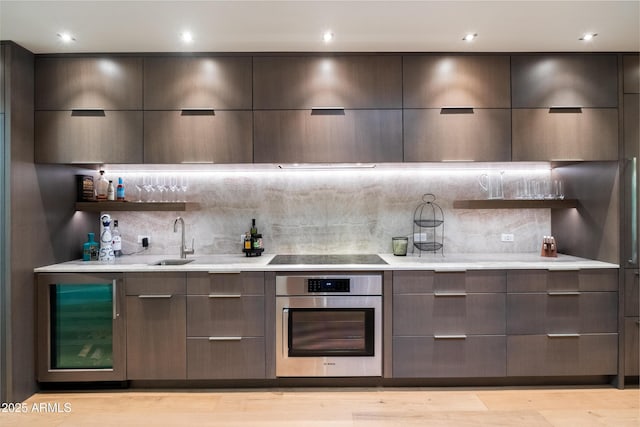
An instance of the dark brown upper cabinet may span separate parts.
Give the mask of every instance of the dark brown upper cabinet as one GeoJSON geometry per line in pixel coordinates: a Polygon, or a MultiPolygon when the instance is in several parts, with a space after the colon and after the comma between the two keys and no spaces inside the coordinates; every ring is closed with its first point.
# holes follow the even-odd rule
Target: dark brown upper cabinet
{"type": "Polygon", "coordinates": [[[381,55],[352,56],[305,56],[255,57],[253,78],[254,86],[254,108],[258,110],[271,109],[310,109],[314,107],[339,107],[347,109],[359,109],[374,108],[387,109],[402,108],[402,65],[400,56],[381,55]]]}
{"type": "Polygon", "coordinates": [[[35,110],[43,110],[101,109],[106,110],[142,110],[142,58],[102,56],[102,57],[62,58],[41,57],[36,59],[35,70],[35,110]]]}
{"type": "Polygon", "coordinates": [[[640,93],[640,55],[623,55],[623,67],[624,77],[623,81],[624,93],[640,93]]]}
{"type": "Polygon", "coordinates": [[[182,111],[144,111],[144,163],[251,163],[253,159],[252,146],[252,111],[198,110],[186,110],[182,111]]]}
{"type": "Polygon", "coordinates": [[[510,108],[511,104],[510,96],[509,63],[509,56],[425,55],[427,56],[403,56],[403,107],[408,108],[436,108],[456,106],[462,106],[478,108],[510,108]]]}
{"type": "Polygon", "coordinates": [[[252,109],[252,66],[251,57],[172,57],[149,57],[144,59],[144,110],[178,110],[188,108],[206,108],[218,110],[231,109],[252,109]]]}
{"type": "Polygon", "coordinates": [[[394,110],[341,110],[329,112],[325,111],[299,110],[254,111],[254,162],[259,163],[281,163],[346,162],[402,162],[402,109],[394,110]]]}
{"type": "Polygon", "coordinates": [[[143,111],[110,111],[97,110],[93,111],[35,111],[35,163],[50,163],[69,164],[73,163],[88,164],[117,163],[142,163],[143,157],[143,146],[142,142],[143,126],[143,111]]]}
{"type": "Polygon", "coordinates": [[[578,55],[564,54],[562,55],[515,55],[511,57],[512,108],[521,108],[581,107],[586,108],[618,108],[618,99],[617,56],[612,54],[594,55],[578,55]]]}
{"type": "Polygon", "coordinates": [[[580,108],[578,109],[559,109],[555,111],[551,109],[512,109],[513,142],[512,149],[512,160],[517,161],[609,161],[618,159],[618,109],[610,108],[597,109],[593,108],[580,108]]]}
{"type": "Polygon", "coordinates": [[[511,161],[511,109],[439,109],[405,109],[403,118],[404,136],[404,161],[408,162],[451,161],[511,161]]]}

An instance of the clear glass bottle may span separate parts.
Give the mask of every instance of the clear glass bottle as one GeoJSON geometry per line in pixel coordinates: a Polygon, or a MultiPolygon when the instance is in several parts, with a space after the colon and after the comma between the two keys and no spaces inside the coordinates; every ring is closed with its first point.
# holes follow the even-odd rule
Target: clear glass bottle
{"type": "Polygon", "coordinates": [[[109,182],[104,175],[105,174],[104,170],[100,170],[98,176],[96,180],[95,186],[96,200],[107,200],[108,192],[108,188],[109,182]]]}
{"type": "Polygon", "coordinates": [[[118,220],[114,220],[113,222],[112,239],[112,246],[114,253],[115,257],[120,257],[122,254],[122,241],[118,226],[118,220]]]}
{"type": "Polygon", "coordinates": [[[113,201],[114,199],[115,201],[115,189],[112,181],[110,180],[108,181],[107,194],[107,200],[113,201]]]}
{"type": "Polygon", "coordinates": [[[116,199],[119,201],[124,201],[125,199],[125,189],[122,177],[118,177],[118,183],[116,189],[116,199]]]}

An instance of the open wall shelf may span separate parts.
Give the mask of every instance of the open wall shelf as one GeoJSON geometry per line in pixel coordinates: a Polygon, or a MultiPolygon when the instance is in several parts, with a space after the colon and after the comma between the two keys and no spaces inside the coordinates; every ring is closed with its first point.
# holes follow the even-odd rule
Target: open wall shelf
{"type": "Polygon", "coordinates": [[[107,211],[180,211],[195,210],[200,206],[196,203],[182,202],[135,202],[102,201],[98,202],[76,202],[75,209],[78,211],[100,212],[107,211]]]}
{"type": "Polygon", "coordinates": [[[550,200],[509,199],[489,199],[485,200],[455,200],[452,206],[456,209],[532,209],[543,208],[558,209],[577,208],[579,204],[578,199],[550,200]]]}

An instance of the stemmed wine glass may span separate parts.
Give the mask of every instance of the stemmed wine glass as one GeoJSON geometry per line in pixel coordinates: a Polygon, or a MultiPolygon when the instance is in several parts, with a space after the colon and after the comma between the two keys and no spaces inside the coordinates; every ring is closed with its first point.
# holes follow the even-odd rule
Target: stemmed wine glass
{"type": "Polygon", "coordinates": [[[170,201],[178,201],[178,196],[177,192],[178,188],[178,179],[177,175],[171,175],[169,178],[169,188],[171,196],[169,200],[170,201]]]}
{"type": "Polygon", "coordinates": [[[189,183],[188,181],[188,177],[185,175],[181,175],[180,178],[180,190],[182,193],[181,201],[186,202],[187,200],[187,192],[189,183]]]}
{"type": "Polygon", "coordinates": [[[144,179],[142,174],[137,174],[135,177],[134,185],[135,185],[137,196],[137,202],[142,202],[143,200],[144,183],[144,179]]]}

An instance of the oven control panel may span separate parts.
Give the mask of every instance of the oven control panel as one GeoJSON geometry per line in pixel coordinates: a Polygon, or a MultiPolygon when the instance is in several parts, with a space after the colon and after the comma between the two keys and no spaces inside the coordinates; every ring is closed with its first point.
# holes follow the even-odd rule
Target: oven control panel
{"type": "Polygon", "coordinates": [[[346,278],[334,278],[330,279],[326,278],[309,278],[307,285],[307,291],[311,293],[320,292],[324,293],[327,292],[350,292],[350,279],[346,278]]]}

